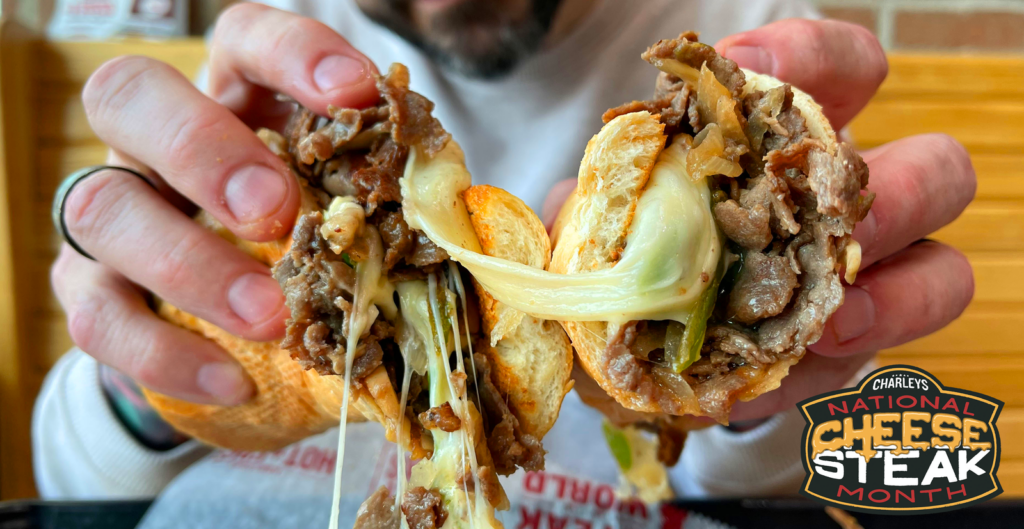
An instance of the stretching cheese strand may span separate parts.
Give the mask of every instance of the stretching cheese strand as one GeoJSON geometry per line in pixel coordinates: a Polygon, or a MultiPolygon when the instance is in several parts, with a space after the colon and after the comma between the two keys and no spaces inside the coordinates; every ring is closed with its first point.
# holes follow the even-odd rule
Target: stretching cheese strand
{"type": "Polygon", "coordinates": [[[572,275],[555,274],[510,261],[483,255],[460,194],[471,185],[461,149],[453,142],[431,159],[412,149],[401,184],[405,219],[410,226],[421,231],[467,269],[500,302],[541,319],[569,321],[606,321],[619,324],[634,320],[671,320],[685,322],[699,301],[707,282],[701,278],[715,275],[722,248],[710,209],[711,192],[704,178],[693,182],[686,173],[684,141],[676,140],[661,153],[637,207],[622,257],[611,269],[572,275]]]}
{"type": "Polygon", "coordinates": [[[351,372],[359,338],[369,323],[376,319],[378,311],[371,303],[380,281],[383,259],[382,241],[375,227],[365,226],[364,235],[369,248],[369,254],[367,259],[356,264],[356,279],[346,341],[345,369],[344,374],[344,391],[340,412],[337,453],[331,515],[328,529],[338,529],[343,466],[345,450],[348,411],[351,389],[351,372]]]}

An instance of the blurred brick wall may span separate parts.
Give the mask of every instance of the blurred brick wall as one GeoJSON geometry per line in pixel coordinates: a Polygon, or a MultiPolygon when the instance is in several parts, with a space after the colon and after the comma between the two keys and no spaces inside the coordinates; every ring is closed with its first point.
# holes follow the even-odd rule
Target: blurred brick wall
{"type": "Polygon", "coordinates": [[[972,51],[996,53],[1024,53],[1024,0],[811,0],[829,17],[850,21],[871,29],[888,50],[939,51],[972,51]]]}

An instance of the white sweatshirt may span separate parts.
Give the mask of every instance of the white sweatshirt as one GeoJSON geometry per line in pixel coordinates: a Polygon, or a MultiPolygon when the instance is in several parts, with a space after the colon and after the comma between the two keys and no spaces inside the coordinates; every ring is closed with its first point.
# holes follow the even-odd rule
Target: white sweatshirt
{"type": "MultiPolygon", "coordinates": [[[[436,103],[435,113],[464,149],[474,181],[506,188],[538,211],[552,184],[575,175],[587,140],[601,127],[600,116],[608,107],[651,96],[656,70],[639,59],[639,54],[657,39],[672,37],[687,29],[701,30],[703,42],[712,43],[727,35],[790,16],[817,17],[816,13],[798,0],[602,0],[561,43],[528,59],[512,75],[497,81],[466,79],[440,70],[411,45],[369,20],[350,1],[276,0],[267,3],[319,19],[336,29],[383,70],[392,62],[402,62],[411,69],[412,87],[436,103]]],[[[108,407],[99,386],[95,361],[74,349],[49,374],[36,405],[33,428],[35,469],[38,487],[43,498],[97,498],[162,496],[144,521],[147,527],[210,526],[263,527],[325,522],[329,507],[336,432],[331,431],[273,454],[253,455],[214,451],[191,441],[169,452],[152,452],[135,442],[108,407]]],[[[680,495],[755,495],[794,492],[803,476],[798,452],[802,421],[793,409],[742,435],[717,427],[691,434],[680,462],[670,473],[674,490],[680,495]]],[[[591,521],[611,511],[597,491],[618,485],[618,471],[602,440],[600,416],[569,394],[556,427],[544,438],[548,470],[538,474],[517,474],[503,481],[514,506],[505,516],[506,527],[531,526],[539,512],[573,512],[591,521]]],[[[378,424],[360,424],[348,429],[360,442],[350,441],[345,460],[347,528],[360,501],[394,473],[394,448],[384,442],[378,424]]]]}
{"type": "MultiPolygon", "coordinates": [[[[324,527],[329,520],[337,440],[337,428],[271,453],[245,453],[215,450],[192,440],[168,452],[155,452],[136,443],[109,408],[99,384],[96,361],[75,348],[58,362],[46,379],[36,405],[33,428],[34,460],[38,490],[45,499],[94,499],[159,497],[141,526],[145,529],[180,527],[324,527]]],[[[619,470],[603,438],[601,413],[583,404],[573,392],[565,398],[559,419],[543,441],[547,453],[544,472],[522,472],[500,479],[511,501],[511,509],[500,514],[506,528],[543,529],[537,520],[558,526],[549,517],[572,517],[578,526],[621,525],[661,528],[662,512],[654,507],[634,512],[636,505],[618,498],[619,470]],[[627,523],[619,518],[626,512],[638,518],[627,523]]],[[[804,421],[794,408],[745,433],[736,433],[717,426],[689,434],[679,465],[669,469],[670,484],[678,496],[757,496],[795,493],[804,476],[799,450],[804,421]]],[[[344,465],[341,527],[351,527],[359,504],[381,484],[394,488],[397,465],[395,445],[384,440],[383,428],[377,423],[350,423],[344,465]]]]}

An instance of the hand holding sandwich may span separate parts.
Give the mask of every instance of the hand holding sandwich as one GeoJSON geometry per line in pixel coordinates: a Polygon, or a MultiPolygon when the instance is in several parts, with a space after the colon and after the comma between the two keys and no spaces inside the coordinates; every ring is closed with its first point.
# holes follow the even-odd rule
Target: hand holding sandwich
{"type": "MultiPolygon", "coordinates": [[[[827,323],[821,338],[778,388],[749,402],[737,402],[730,417],[735,421],[761,418],[790,408],[801,399],[841,386],[880,349],[893,347],[938,330],[956,318],[968,304],[973,294],[973,278],[969,264],[961,253],[945,244],[920,240],[956,219],[973,197],[976,185],[974,172],[964,147],[948,136],[935,134],[910,137],[862,153],[872,175],[868,189],[877,195],[870,211],[853,234],[863,249],[861,266],[854,285],[845,285],[845,302],[827,323]]],[[[836,130],[845,126],[866,104],[887,74],[886,58],[876,39],[862,27],[837,21],[786,20],[724,39],[715,48],[745,68],[770,75],[808,93],[820,105],[836,130]]],[[[577,182],[573,179],[557,184],[545,204],[545,220],[550,224],[562,203],[572,192],[577,182]]]]}
{"type": "Polygon", "coordinates": [[[198,205],[244,241],[272,241],[289,234],[301,201],[298,184],[283,162],[256,137],[255,127],[281,125],[293,106],[275,100],[275,93],[284,93],[316,112],[326,114],[328,105],[358,108],[376,101],[375,66],[332,29],[314,20],[246,2],[224,12],[213,36],[209,68],[209,97],[201,93],[185,77],[167,65],[145,57],[122,57],[108,62],[94,74],[82,93],[87,115],[94,132],[112,148],[108,164],[133,166],[147,173],[159,191],[117,172],[105,171],[84,180],[68,198],[66,220],[71,236],[99,262],[88,261],[65,244],[52,271],[53,288],[67,313],[71,337],[81,349],[151,389],[201,403],[238,404],[252,396],[252,384],[234,360],[215,344],[158,318],[148,306],[140,287],[240,337],[261,341],[280,339],[288,311],[281,290],[266,266],[188,218],[198,205]]]}

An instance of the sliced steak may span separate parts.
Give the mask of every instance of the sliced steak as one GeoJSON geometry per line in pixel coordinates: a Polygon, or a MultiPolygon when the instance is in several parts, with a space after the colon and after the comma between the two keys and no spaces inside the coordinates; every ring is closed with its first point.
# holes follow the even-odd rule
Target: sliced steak
{"type": "Polygon", "coordinates": [[[445,432],[453,432],[461,429],[461,420],[454,412],[450,404],[446,402],[439,406],[433,407],[422,413],[418,417],[424,428],[429,429],[439,429],[445,432]]]}
{"type": "Polygon", "coordinates": [[[735,62],[719,55],[712,46],[698,42],[696,32],[683,32],[677,39],[664,39],[652,46],[642,54],[642,58],[649,62],[654,58],[671,58],[699,70],[703,64],[707,64],[708,68],[715,74],[716,79],[732,92],[733,96],[738,100],[742,94],[743,87],[745,83],[745,75],[735,62]]]}
{"type": "Polygon", "coordinates": [[[786,257],[767,255],[757,251],[748,251],[745,255],[742,268],[729,296],[726,313],[729,320],[749,325],[781,313],[791,299],[794,290],[798,285],[797,275],[786,257]]]}
{"type": "Polygon", "coordinates": [[[475,353],[474,358],[476,369],[476,382],[480,395],[486,437],[489,450],[494,461],[495,471],[502,475],[510,475],[519,467],[529,471],[543,469],[544,451],[540,441],[533,436],[522,431],[517,418],[513,415],[504,398],[491,379],[491,369],[487,357],[480,353],[475,353]]]}
{"type": "Polygon", "coordinates": [[[386,487],[382,485],[360,505],[353,529],[399,529],[401,520],[394,509],[394,499],[386,487]]]}
{"type": "Polygon", "coordinates": [[[443,503],[443,498],[437,490],[417,487],[407,491],[402,499],[401,508],[406,517],[410,529],[436,529],[442,527],[448,515],[443,503]]]}

